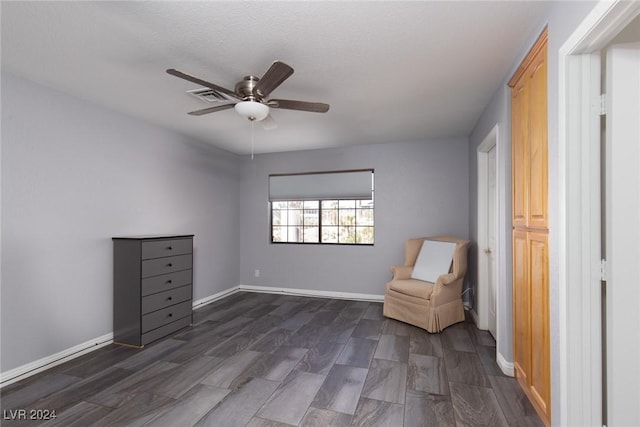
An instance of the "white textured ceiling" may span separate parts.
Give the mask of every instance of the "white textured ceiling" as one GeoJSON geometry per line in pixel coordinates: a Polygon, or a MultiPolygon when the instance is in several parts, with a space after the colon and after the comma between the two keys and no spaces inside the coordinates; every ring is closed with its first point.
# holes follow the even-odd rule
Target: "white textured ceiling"
{"type": "Polygon", "coordinates": [[[270,95],[274,98],[330,103],[332,109],[326,114],[271,109],[278,128],[269,131],[255,126],[255,150],[260,153],[468,135],[491,96],[519,54],[548,4],[540,1],[348,2],[275,2],[259,1],[211,2],[1,2],[2,68],[47,86],[176,131],[241,155],[250,152],[250,124],[232,109],[194,118],[186,112],[211,106],[184,93],[199,86],[164,73],[166,68],[175,68],[230,89],[246,74],[262,75],[276,58],[294,67],[295,73],[270,95]]]}

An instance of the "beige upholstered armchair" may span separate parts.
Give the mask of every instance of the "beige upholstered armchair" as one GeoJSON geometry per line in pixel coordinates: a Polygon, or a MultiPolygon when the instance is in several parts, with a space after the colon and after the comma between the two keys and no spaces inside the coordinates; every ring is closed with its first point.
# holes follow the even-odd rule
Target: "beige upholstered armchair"
{"type": "Polygon", "coordinates": [[[465,317],[461,294],[464,278],[467,268],[467,253],[470,241],[447,236],[432,237],[408,239],[405,246],[405,261],[403,266],[392,266],[393,278],[386,286],[383,309],[384,316],[402,321],[419,327],[433,333],[442,331],[446,327],[458,322],[464,321],[465,317]],[[420,251],[425,240],[452,242],[456,244],[451,267],[448,273],[440,275],[434,283],[411,278],[414,267],[420,251]]]}

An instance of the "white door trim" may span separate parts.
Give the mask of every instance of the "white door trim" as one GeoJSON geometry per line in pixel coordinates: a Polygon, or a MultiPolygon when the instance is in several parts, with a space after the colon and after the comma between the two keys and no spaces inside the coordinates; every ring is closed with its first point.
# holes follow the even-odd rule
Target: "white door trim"
{"type": "MultiPolygon", "coordinates": [[[[477,192],[478,196],[477,211],[478,237],[477,263],[478,269],[477,310],[478,328],[482,330],[487,330],[489,325],[489,318],[488,314],[489,302],[489,296],[488,271],[487,258],[484,254],[483,250],[488,246],[488,237],[486,228],[483,226],[488,222],[487,214],[488,208],[487,204],[488,198],[488,152],[495,147],[497,158],[499,126],[496,124],[484,139],[477,149],[477,166],[478,170],[477,183],[477,192]]],[[[496,160],[496,178],[497,176],[497,166],[498,162],[496,160]]],[[[496,260],[500,254],[496,252],[496,260]]],[[[496,207],[495,211],[497,214],[498,210],[496,207]]],[[[496,187],[499,185],[496,181],[496,187]]],[[[496,225],[496,231],[499,229],[496,225]]]]}
{"type": "Polygon", "coordinates": [[[599,263],[601,243],[600,202],[600,120],[595,111],[596,98],[600,91],[600,51],[640,12],[640,2],[600,1],[559,50],[559,187],[560,205],[559,239],[560,339],[560,363],[559,418],[553,424],[591,426],[602,425],[601,288],[599,263]]]}

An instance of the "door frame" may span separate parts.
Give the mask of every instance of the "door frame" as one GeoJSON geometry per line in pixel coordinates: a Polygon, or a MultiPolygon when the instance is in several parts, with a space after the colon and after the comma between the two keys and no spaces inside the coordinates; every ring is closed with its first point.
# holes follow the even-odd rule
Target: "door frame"
{"type": "MultiPolygon", "coordinates": [[[[495,175],[496,179],[496,198],[494,210],[496,214],[496,223],[495,232],[497,233],[499,228],[497,218],[499,202],[498,164],[499,146],[499,127],[497,123],[487,135],[477,149],[477,169],[478,173],[477,182],[477,192],[478,196],[477,209],[478,239],[477,246],[478,285],[477,300],[478,307],[476,312],[478,329],[487,330],[489,325],[488,314],[490,291],[489,293],[488,274],[489,270],[488,261],[482,250],[488,246],[488,234],[483,225],[488,223],[488,179],[489,171],[488,152],[495,147],[496,153],[495,175]]],[[[501,254],[498,236],[496,236],[495,261],[496,286],[498,286],[497,274],[499,269],[497,264],[501,254]]],[[[499,333],[498,309],[496,310],[496,341],[499,333]]],[[[496,307],[498,307],[499,291],[496,287],[496,307]]]]}
{"type": "Polygon", "coordinates": [[[601,174],[599,96],[601,92],[600,51],[630,22],[640,13],[640,2],[599,1],[559,50],[559,210],[559,285],[560,295],[559,389],[560,410],[558,425],[602,425],[602,401],[601,276],[600,266],[601,252],[601,174]]]}

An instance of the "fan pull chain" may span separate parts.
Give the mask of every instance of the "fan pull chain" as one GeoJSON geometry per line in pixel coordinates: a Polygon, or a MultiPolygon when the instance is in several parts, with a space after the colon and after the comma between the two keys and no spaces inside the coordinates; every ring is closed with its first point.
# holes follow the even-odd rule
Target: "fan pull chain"
{"type": "Polygon", "coordinates": [[[254,157],[254,120],[251,120],[251,158],[253,161],[254,157]]]}

